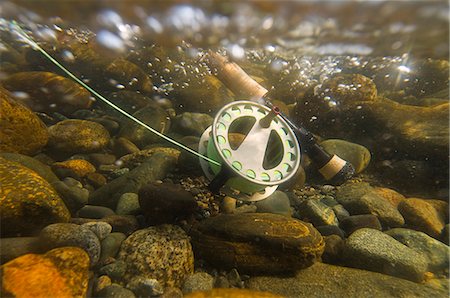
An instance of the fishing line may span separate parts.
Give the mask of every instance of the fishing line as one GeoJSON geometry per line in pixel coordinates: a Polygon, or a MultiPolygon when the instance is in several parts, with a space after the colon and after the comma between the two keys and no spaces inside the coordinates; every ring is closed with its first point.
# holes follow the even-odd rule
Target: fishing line
{"type": "Polygon", "coordinates": [[[108,105],[122,114],[145,128],[151,132],[171,143],[217,166],[221,166],[220,163],[206,156],[205,156],[186,146],[161,133],[130,114],[111,102],[77,77],[67,69],[49,54],[41,47],[19,26],[16,21],[11,21],[13,26],[18,35],[26,41],[33,49],[37,50],[60,69],[71,78],[80,85],[86,89],[98,98],[108,105]]]}

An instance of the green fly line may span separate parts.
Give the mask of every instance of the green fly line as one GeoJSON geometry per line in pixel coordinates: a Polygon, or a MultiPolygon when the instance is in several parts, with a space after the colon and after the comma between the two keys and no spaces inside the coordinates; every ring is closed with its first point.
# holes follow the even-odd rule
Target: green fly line
{"type": "Polygon", "coordinates": [[[100,94],[88,85],[81,80],[68,70],[41,47],[19,26],[16,21],[12,21],[12,25],[21,38],[23,38],[32,48],[36,49],[49,60],[76,82],[82,86],[94,95],[99,99],[128,118],[132,120],[158,136],[175,145],[217,166],[222,166],[219,162],[205,156],[188,147],[161,133],[140,120],[122,109],[100,94]]]}

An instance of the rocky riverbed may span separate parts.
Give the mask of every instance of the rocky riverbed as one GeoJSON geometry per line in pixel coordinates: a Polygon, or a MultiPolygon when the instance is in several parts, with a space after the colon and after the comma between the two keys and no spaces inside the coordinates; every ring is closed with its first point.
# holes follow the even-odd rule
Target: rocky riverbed
{"type": "MultiPolygon", "coordinates": [[[[357,174],[343,185],[331,185],[321,177],[306,155],[296,176],[266,199],[258,202],[243,202],[229,194],[211,192],[196,156],[161,139],[93,95],[91,91],[76,83],[37,51],[23,43],[6,19],[1,19],[2,50],[0,88],[0,187],[2,295],[73,297],[236,297],[341,297],[345,296],[426,297],[448,297],[449,255],[448,153],[449,143],[448,60],[421,56],[423,48],[415,48],[418,57],[405,68],[406,58],[401,56],[383,56],[380,48],[371,55],[324,54],[312,56],[293,54],[288,43],[281,44],[277,51],[256,46],[245,51],[238,63],[256,80],[266,87],[273,86],[278,105],[290,117],[313,132],[327,152],[338,155],[353,164],[357,174]]],[[[58,19],[51,39],[29,30],[43,49],[113,103],[156,130],[195,150],[201,135],[221,107],[237,98],[201,59],[202,49],[184,43],[162,44],[148,32],[139,37],[139,46],[119,54],[101,50],[103,45],[93,32],[74,27],[58,19]]],[[[319,23],[323,31],[338,35],[330,25],[319,23]]],[[[259,5],[258,10],[274,13],[274,8],[259,5]]],[[[228,47],[218,47],[217,51],[238,54],[228,47]]],[[[13,16],[17,11],[9,4],[4,10],[13,16]]],[[[43,20],[38,31],[49,27],[43,20]]],[[[312,36],[297,35],[301,42],[312,36]]],[[[155,31],[156,19],[149,19],[155,31]]]]}

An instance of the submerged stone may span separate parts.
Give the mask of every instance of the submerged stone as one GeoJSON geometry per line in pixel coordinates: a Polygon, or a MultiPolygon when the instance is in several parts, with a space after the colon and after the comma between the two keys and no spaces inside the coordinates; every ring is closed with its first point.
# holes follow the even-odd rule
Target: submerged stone
{"type": "Polygon", "coordinates": [[[310,224],[278,214],[262,213],[242,213],[240,214],[224,214],[201,221],[191,231],[192,243],[197,256],[216,266],[226,269],[237,268],[239,272],[252,273],[273,273],[290,272],[310,266],[319,259],[324,249],[324,241],[319,232],[310,224]]]}
{"type": "Polygon", "coordinates": [[[0,87],[0,151],[18,153],[29,155],[35,154],[43,148],[47,144],[49,136],[45,125],[30,109],[12,99],[11,94],[4,89],[0,87]]]}
{"type": "Polygon", "coordinates": [[[64,203],[50,184],[36,173],[28,168],[0,157],[0,197],[1,233],[2,237],[9,236],[26,235],[30,235],[49,224],[59,222],[67,222],[70,217],[70,213],[64,203]]]}

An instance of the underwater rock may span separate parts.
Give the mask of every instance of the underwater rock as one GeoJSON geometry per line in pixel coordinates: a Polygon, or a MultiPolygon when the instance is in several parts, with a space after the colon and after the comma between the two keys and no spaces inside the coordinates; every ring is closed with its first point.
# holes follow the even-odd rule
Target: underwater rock
{"type": "Polygon", "coordinates": [[[140,212],[141,211],[141,207],[140,207],[138,194],[134,193],[125,193],[123,194],[122,194],[118,201],[116,208],[116,214],[121,215],[134,215],[140,212]]]}
{"type": "MultiPolygon", "coordinates": [[[[127,119],[124,123],[119,133],[119,136],[128,139],[139,147],[142,148],[150,144],[155,143],[161,140],[161,138],[141,125],[129,119],[127,119]]],[[[161,108],[157,106],[148,106],[140,109],[132,115],[160,133],[165,134],[170,128],[170,119],[166,112],[161,108]]]]}
{"type": "Polygon", "coordinates": [[[140,277],[137,277],[132,279],[128,284],[127,282],[126,288],[130,289],[134,293],[139,297],[155,296],[159,296],[163,294],[164,293],[164,289],[159,282],[155,279],[144,278],[140,277]]]}
{"type": "Polygon", "coordinates": [[[319,143],[325,150],[325,151],[331,155],[336,155],[345,160],[351,163],[355,169],[355,173],[361,173],[369,165],[371,157],[369,150],[363,146],[353,143],[342,140],[336,139],[329,139],[319,143]]]}
{"type": "Polygon", "coordinates": [[[52,169],[56,172],[59,171],[63,171],[66,173],[65,177],[81,178],[86,176],[87,174],[92,173],[96,171],[96,168],[89,161],[81,159],[72,159],[60,162],[56,162],[52,165],[52,169]]]}
{"type": "Polygon", "coordinates": [[[58,193],[71,213],[74,214],[88,203],[89,191],[83,187],[81,183],[73,178],[67,177],[62,181],[58,181],[52,184],[52,185],[58,193]]]}
{"type": "Polygon", "coordinates": [[[136,297],[132,291],[121,286],[121,285],[114,283],[103,288],[97,293],[97,297],[113,297],[134,298],[136,297]]]}
{"type": "Polygon", "coordinates": [[[93,290],[94,293],[97,294],[103,289],[106,287],[111,285],[112,283],[111,279],[106,275],[101,275],[103,276],[99,276],[95,282],[93,290]]]}
{"type": "Polygon", "coordinates": [[[128,173],[119,177],[93,192],[89,199],[89,204],[109,207],[115,209],[119,198],[122,194],[131,192],[134,193],[138,193],[139,189],[145,185],[164,178],[167,173],[175,166],[176,161],[173,157],[158,151],[140,165],[128,173]]]}
{"type": "Polygon", "coordinates": [[[180,115],[178,115],[174,118],[172,130],[184,135],[201,136],[206,129],[213,123],[213,119],[209,114],[197,113],[185,112],[180,115]]]}
{"type": "Polygon", "coordinates": [[[214,283],[214,277],[209,274],[205,272],[197,272],[187,276],[183,284],[182,289],[183,294],[186,294],[191,293],[197,291],[208,291],[213,289],[214,283]]]}
{"type": "Polygon", "coordinates": [[[49,225],[42,230],[39,236],[39,242],[42,247],[48,250],[59,247],[70,246],[79,247],[86,251],[90,259],[90,265],[92,266],[96,265],[99,259],[101,247],[100,246],[100,241],[97,237],[96,234],[86,227],[70,223],[60,223],[49,225]]]}
{"type": "Polygon", "coordinates": [[[15,153],[0,152],[0,156],[10,161],[18,163],[32,170],[38,174],[48,182],[53,185],[53,183],[59,181],[58,177],[54,174],[50,167],[42,162],[35,158],[20,154],[15,153]]]}
{"type": "Polygon", "coordinates": [[[336,235],[343,239],[345,236],[344,232],[342,229],[335,225],[323,225],[321,226],[315,226],[315,228],[319,231],[321,235],[325,237],[325,236],[336,235]]]}
{"type": "Polygon", "coordinates": [[[26,105],[32,110],[36,112],[44,112],[46,113],[57,112],[67,116],[79,109],[88,109],[92,102],[90,92],[72,80],[50,72],[43,72],[37,71],[35,72],[22,72],[13,74],[2,81],[5,88],[12,92],[17,92],[24,93],[25,96],[16,97],[18,101],[26,105]]]}
{"type": "Polygon", "coordinates": [[[126,266],[127,266],[124,262],[119,260],[120,261],[116,261],[110,262],[99,269],[99,274],[104,274],[110,277],[112,281],[116,281],[119,282],[121,281],[126,270],[126,266]]]}
{"type": "Polygon", "coordinates": [[[167,223],[173,223],[178,220],[185,219],[194,213],[197,207],[196,201],[193,195],[184,189],[181,185],[170,183],[152,183],[142,187],[139,191],[139,203],[148,223],[152,225],[167,223]]]}
{"type": "Polygon", "coordinates": [[[115,258],[119,250],[122,243],[126,238],[126,235],[122,233],[116,232],[112,232],[114,233],[109,234],[106,238],[101,241],[101,253],[99,263],[104,263],[107,259],[111,258],[115,258]]]}
{"type": "Polygon", "coordinates": [[[52,148],[55,152],[60,151],[71,154],[76,153],[86,153],[99,151],[108,145],[110,138],[108,131],[101,125],[91,121],[74,119],[70,119],[59,122],[48,128],[49,136],[49,142],[48,146],[52,148]]]}
{"type": "Polygon", "coordinates": [[[384,232],[415,251],[419,252],[424,254],[428,261],[428,270],[434,272],[439,272],[449,267],[450,247],[435,239],[422,232],[401,228],[396,228],[384,232]]]}
{"type": "Polygon", "coordinates": [[[89,257],[82,249],[74,247],[65,247],[51,250],[42,255],[32,254],[23,255],[1,266],[2,276],[2,294],[17,297],[85,297],[87,293],[89,277],[89,257]]]}
{"type": "Polygon", "coordinates": [[[60,222],[67,222],[70,217],[70,213],[64,203],[50,184],[35,172],[15,162],[10,161],[0,157],[0,194],[1,233],[2,237],[9,236],[26,235],[30,235],[34,232],[51,223],[60,222]]]}
{"type": "Polygon", "coordinates": [[[218,267],[226,269],[236,268],[239,272],[250,273],[285,273],[311,266],[322,254],[324,247],[324,242],[319,232],[310,224],[281,215],[266,213],[242,213],[240,214],[223,214],[203,220],[193,227],[190,232],[194,249],[197,256],[218,267]]]}
{"type": "Polygon", "coordinates": [[[374,187],[374,189],[375,193],[389,201],[393,206],[397,208],[399,203],[406,198],[405,197],[405,196],[392,189],[383,187],[374,187]]]}
{"type": "Polygon", "coordinates": [[[78,210],[77,215],[82,218],[91,219],[101,219],[108,216],[113,215],[115,215],[115,212],[110,208],[109,208],[102,206],[89,205],[85,205],[84,207],[78,210]]]}
{"type": "Polygon", "coordinates": [[[89,183],[89,185],[96,189],[101,187],[104,186],[107,182],[107,180],[105,176],[99,173],[95,172],[93,173],[88,173],[85,178],[87,183],[89,183]]]}
{"type": "Polygon", "coordinates": [[[353,182],[348,182],[339,187],[336,193],[336,200],[340,203],[353,215],[368,214],[373,214],[377,216],[381,223],[390,227],[398,227],[404,225],[404,220],[400,212],[385,199],[377,194],[369,184],[364,182],[355,183],[353,182]]]}
{"type": "Polygon", "coordinates": [[[285,192],[279,191],[275,191],[275,192],[263,200],[255,202],[257,208],[257,212],[262,213],[270,213],[279,214],[290,217],[292,212],[290,204],[290,201],[288,197],[285,192]]]}
{"type": "Polygon", "coordinates": [[[407,225],[411,228],[421,231],[433,237],[434,238],[439,239],[445,224],[445,221],[443,215],[438,213],[432,204],[428,203],[427,200],[424,200],[416,198],[409,198],[404,200],[398,205],[398,209],[404,217],[407,225]]]}
{"type": "Polygon", "coordinates": [[[309,199],[302,203],[298,208],[298,212],[302,219],[303,220],[311,223],[315,226],[329,225],[333,225],[338,226],[338,220],[332,208],[326,205],[320,201],[313,199],[309,199]]]}
{"type": "Polygon", "coordinates": [[[12,99],[10,93],[0,87],[0,151],[18,153],[29,155],[35,154],[43,148],[47,144],[49,136],[45,125],[31,110],[12,99]]]}
{"type": "Polygon", "coordinates": [[[127,139],[122,137],[118,137],[120,138],[114,139],[112,140],[112,144],[111,146],[114,153],[117,157],[122,157],[126,155],[135,153],[139,151],[139,149],[134,143],[127,139]]]}
{"type": "Polygon", "coordinates": [[[428,268],[428,263],[424,253],[419,253],[397,241],[392,237],[378,230],[367,228],[357,230],[346,239],[344,255],[347,266],[359,268],[382,273],[419,282],[423,281],[424,275],[428,268]]]}
{"type": "Polygon", "coordinates": [[[246,286],[250,289],[261,291],[267,291],[285,297],[301,298],[316,297],[332,298],[335,297],[421,297],[425,298],[430,297],[447,297],[447,291],[440,290],[421,284],[395,277],[374,272],[345,267],[336,266],[318,262],[308,268],[298,271],[295,277],[284,277],[262,276],[252,277],[247,281],[246,286]]]}
{"type": "Polygon", "coordinates": [[[227,288],[215,288],[209,291],[198,291],[184,295],[185,298],[197,298],[220,297],[235,297],[256,298],[279,298],[284,297],[268,292],[271,290],[264,291],[260,291],[247,289],[227,288]]]}
{"type": "Polygon", "coordinates": [[[362,228],[368,228],[375,229],[381,231],[382,229],[381,225],[378,219],[378,217],[372,214],[364,214],[360,215],[355,215],[344,218],[340,223],[340,226],[346,233],[348,235],[352,234],[355,231],[362,228]]]}
{"type": "Polygon", "coordinates": [[[109,224],[105,222],[90,222],[80,225],[89,229],[97,236],[97,238],[101,241],[104,239],[110,234],[112,230],[112,226],[109,224]]]}
{"type": "Polygon", "coordinates": [[[71,218],[71,222],[77,224],[83,224],[87,222],[92,222],[99,221],[109,223],[112,227],[112,232],[119,232],[124,234],[129,235],[135,231],[139,228],[139,224],[135,216],[128,215],[109,215],[99,219],[75,218],[71,218]]]}
{"type": "Polygon", "coordinates": [[[0,264],[3,264],[16,258],[26,254],[37,253],[39,252],[39,248],[37,244],[38,237],[13,237],[9,238],[2,238],[0,242],[0,264]]]}
{"type": "Polygon", "coordinates": [[[194,269],[194,257],[189,238],[181,228],[171,225],[160,225],[136,231],[123,242],[117,259],[124,261],[127,265],[127,270],[124,276],[124,283],[130,282],[134,278],[138,276],[145,278],[156,279],[163,287],[170,286],[181,286],[188,274],[193,273],[194,269]]]}
{"type": "Polygon", "coordinates": [[[152,148],[146,149],[135,152],[121,157],[119,162],[122,162],[122,167],[134,168],[141,165],[144,162],[151,157],[156,153],[160,152],[173,157],[177,161],[181,153],[178,149],[167,147],[154,147],[152,148]]]}
{"type": "MultiPolygon", "coordinates": [[[[108,99],[114,104],[119,107],[123,110],[130,114],[132,114],[145,107],[149,105],[155,106],[156,104],[152,99],[144,95],[134,91],[121,91],[117,92],[109,93],[108,99]]],[[[102,109],[106,114],[112,116],[125,120],[125,116],[121,113],[116,110],[109,105],[101,101],[96,102],[102,109]]]]}

